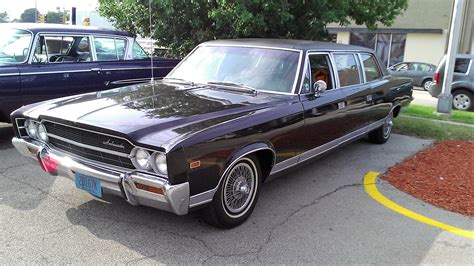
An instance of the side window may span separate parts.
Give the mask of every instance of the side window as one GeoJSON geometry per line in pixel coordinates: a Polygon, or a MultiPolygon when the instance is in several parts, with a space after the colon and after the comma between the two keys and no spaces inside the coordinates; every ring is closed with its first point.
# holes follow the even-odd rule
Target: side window
{"type": "Polygon", "coordinates": [[[341,87],[353,85],[361,83],[359,72],[358,65],[353,54],[334,54],[335,62],[339,77],[340,85],[341,87]]]}
{"type": "Polygon", "coordinates": [[[36,45],[33,58],[33,63],[58,63],[83,62],[92,61],[90,50],[90,42],[88,37],[60,36],[51,36],[40,36],[36,45]]]}
{"type": "Polygon", "coordinates": [[[364,69],[366,80],[368,82],[381,78],[381,74],[374,57],[368,54],[361,54],[361,57],[364,69]]]}
{"type": "Polygon", "coordinates": [[[138,43],[135,39],[132,49],[132,58],[135,59],[147,59],[149,58],[145,51],[143,49],[138,43]]]}
{"type": "Polygon", "coordinates": [[[470,59],[466,58],[457,58],[455,62],[454,72],[466,74],[464,73],[467,73],[470,61],[470,59]]]}
{"type": "Polygon", "coordinates": [[[409,64],[404,63],[396,65],[395,70],[398,71],[404,71],[408,70],[409,66],[407,65],[409,64]]]}
{"type": "Polygon", "coordinates": [[[327,86],[327,90],[333,89],[333,83],[329,55],[325,54],[310,54],[309,57],[310,73],[311,83],[313,83],[319,80],[326,82],[327,86]]]}
{"type": "Polygon", "coordinates": [[[112,61],[123,60],[125,56],[126,41],[122,39],[109,38],[101,37],[94,37],[94,45],[96,50],[97,60],[100,61],[112,61]]]}

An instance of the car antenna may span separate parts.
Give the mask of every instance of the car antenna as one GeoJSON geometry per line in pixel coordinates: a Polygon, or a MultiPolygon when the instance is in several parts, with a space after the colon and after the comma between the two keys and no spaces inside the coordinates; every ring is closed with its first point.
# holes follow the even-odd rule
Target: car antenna
{"type": "MultiPolygon", "coordinates": [[[[152,19],[151,4],[152,0],[149,0],[149,7],[148,5],[149,11],[149,23],[150,37],[152,41],[151,42],[151,53],[150,57],[151,69],[151,83],[154,84],[154,68],[153,64],[154,48],[154,44],[152,32],[152,19]]],[[[154,86],[153,87],[154,89],[154,86]]]]}

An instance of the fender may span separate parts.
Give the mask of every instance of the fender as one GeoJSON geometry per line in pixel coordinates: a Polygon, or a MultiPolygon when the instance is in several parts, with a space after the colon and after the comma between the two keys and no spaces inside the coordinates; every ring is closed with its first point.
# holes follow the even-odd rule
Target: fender
{"type": "Polygon", "coordinates": [[[227,160],[224,170],[220,175],[219,181],[216,186],[216,187],[212,189],[198,194],[190,197],[190,208],[196,207],[209,202],[213,199],[214,195],[223,179],[225,175],[239,159],[247,155],[258,151],[265,150],[270,150],[273,154],[272,167],[274,166],[276,158],[276,154],[274,148],[272,144],[268,142],[257,142],[245,146],[241,148],[236,150],[227,160]]]}

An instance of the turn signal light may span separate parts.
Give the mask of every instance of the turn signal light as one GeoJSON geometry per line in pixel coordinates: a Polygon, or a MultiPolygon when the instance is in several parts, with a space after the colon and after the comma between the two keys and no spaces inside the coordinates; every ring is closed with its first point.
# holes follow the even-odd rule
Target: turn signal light
{"type": "Polygon", "coordinates": [[[137,189],[139,189],[154,193],[162,195],[164,195],[164,190],[161,188],[159,188],[143,184],[135,182],[135,185],[137,189]]]}

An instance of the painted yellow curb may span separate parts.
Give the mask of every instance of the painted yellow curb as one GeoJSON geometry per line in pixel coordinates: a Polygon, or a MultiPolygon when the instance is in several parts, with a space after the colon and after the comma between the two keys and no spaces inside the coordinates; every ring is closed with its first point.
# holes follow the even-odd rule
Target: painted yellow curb
{"type": "Polygon", "coordinates": [[[410,210],[398,205],[392,201],[381,194],[378,190],[375,182],[380,173],[374,172],[368,172],[365,176],[363,181],[365,190],[372,198],[384,206],[398,213],[406,216],[410,218],[418,221],[441,229],[461,236],[469,238],[474,239],[474,232],[462,229],[449,225],[439,222],[416,213],[410,210]]]}

